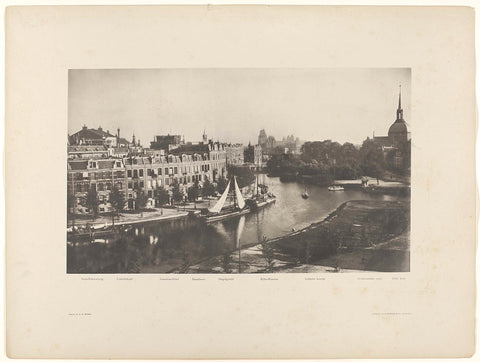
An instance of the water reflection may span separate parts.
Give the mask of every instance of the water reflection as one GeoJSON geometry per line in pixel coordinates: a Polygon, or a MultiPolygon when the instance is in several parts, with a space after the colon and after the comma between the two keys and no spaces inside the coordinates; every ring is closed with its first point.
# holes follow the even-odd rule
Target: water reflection
{"type": "Polygon", "coordinates": [[[332,192],[323,187],[309,186],[310,198],[305,200],[301,196],[303,185],[295,183],[281,183],[278,178],[270,178],[265,175],[260,175],[259,183],[266,184],[277,197],[277,202],[255,213],[217,223],[206,225],[194,218],[189,218],[135,226],[129,231],[110,238],[98,239],[88,243],[67,243],[67,271],[71,273],[166,273],[174,271],[181,272],[187,270],[188,266],[213,256],[227,255],[243,246],[262,242],[263,235],[270,238],[287,234],[294,228],[299,229],[324,218],[345,201],[370,199],[393,200],[398,198],[394,196],[372,194],[355,191],[332,192]]]}

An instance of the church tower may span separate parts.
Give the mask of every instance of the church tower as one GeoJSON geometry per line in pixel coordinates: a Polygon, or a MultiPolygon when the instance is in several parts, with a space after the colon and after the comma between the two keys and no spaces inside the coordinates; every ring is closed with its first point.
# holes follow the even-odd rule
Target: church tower
{"type": "Polygon", "coordinates": [[[408,132],[405,120],[403,118],[403,110],[401,104],[401,84],[400,86],[399,95],[399,99],[398,108],[396,112],[396,119],[394,123],[390,127],[388,132],[388,136],[393,146],[397,147],[399,143],[408,141],[408,132]]]}
{"type": "Polygon", "coordinates": [[[399,102],[397,112],[397,120],[403,120],[403,110],[401,106],[401,86],[400,84],[399,97],[399,102]]]}

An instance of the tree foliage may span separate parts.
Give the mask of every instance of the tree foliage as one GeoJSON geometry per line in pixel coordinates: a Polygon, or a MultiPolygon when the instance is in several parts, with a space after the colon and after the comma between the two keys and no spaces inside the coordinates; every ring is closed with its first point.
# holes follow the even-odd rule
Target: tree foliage
{"type": "Polygon", "coordinates": [[[147,203],[147,197],[144,192],[143,189],[137,189],[136,192],[135,205],[135,209],[138,210],[143,210],[145,207],[147,203]]]}
{"type": "Polygon", "coordinates": [[[188,200],[191,201],[196,201],[198,197],[200,194],[200,189],[198,181],[195,181],[193,185],[192,186],[188,188],[187,192],[188,200]]]}
{"type": "Polygon", "coordinates": [[[203,184],[201,192],[202,197],[208,197],[213,195],[215,191],[214,185],[207,179],[203,182],[203,184]]]}
{"type": "Polygon", "coordinates": [[[126,200],[125,201],[125,196],[123,192],[121,192],[117,187],[113,187],[115,188],[110,192],[109,199],[109,201],[113,209],[117,215],[120,211],[124,209],[126,200]]]}
{"type": "Polygon", "coordinates": [[[175,180],[173,184],[172,191],[172,197],[174,202],[177,203],[183,201],[183,191],[180,187],[180,184],[175,180]]]}
{"type": "Polygon", "coordinates": [[[93,188],[90,188],[87,194],[86,201],[86,205],[90,210],[92,215],[92,219],[95,220],[95,219],[98,215],[99,200],[98,197],[96,190],[92,187],[93,188]]]}
{"type": "Polygon", "coordinates": [[[217,192],[222,193],[224,192],[228,184],[226,179],[222,177],[222,178],[219,179],[217,183],[217,192]]]}
{"type": "Polygon", "coordinates": [[[159,187],[161,188],[157,189],[156,200],[159,206],[162,206],[168,203],[170,198],[169,195],[168,191],[163,187],[159,187]]]}

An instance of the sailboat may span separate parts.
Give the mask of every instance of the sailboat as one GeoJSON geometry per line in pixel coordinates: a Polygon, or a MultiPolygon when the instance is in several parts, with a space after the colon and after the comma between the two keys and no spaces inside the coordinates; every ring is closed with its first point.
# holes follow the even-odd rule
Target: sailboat
{"type": "Polygon", "coordinates": [[[236,180],[236,176],[233,177],[234,189],[233,196],[234,200],[234,204],[229,206],[224,206],[230,191],[230,187],[232,179],[229,181],[225,190],[215,205],[211,208],[209,208],[207,214],[202,217],[205,222],[208,223],[225,220],[226,219],[246,214],[250,212],[250,209],[246,205],[245,201],[241,193],[236,180]]]}
{"type": "Polygon", "coordinates": [[[331,191],[343,191],[344,189],[344,187],[340,185],[336,185],[335,182],[335,171],[336,161],[334,158],[333,163],[334,167],[334,171],[333,184],[328,187],[328,190],[331,191]]]}
{"type": "Polygon", "coordinates": [[[303,193],[302,194],[302,198],[307,199],[309,198],[309,195],[306,187],[305,185],[305,189],[303,193]]]}
{"type": "Polygon", "coordinates": [[[268,187],[265,185],[259,185],[258,180],[258,174],[255,179],[256,187],[255,187],[251,198],[247,199],[246,202],[248,206],[252,210],[258,210],[270,204],[275,203],[277,197],[272,193],[268,191],[268,187]],[[261,194],[259,193],[259,189],[261,189],[261,194]],[[256,193],[254,192],[256,188],[256,193]]]}

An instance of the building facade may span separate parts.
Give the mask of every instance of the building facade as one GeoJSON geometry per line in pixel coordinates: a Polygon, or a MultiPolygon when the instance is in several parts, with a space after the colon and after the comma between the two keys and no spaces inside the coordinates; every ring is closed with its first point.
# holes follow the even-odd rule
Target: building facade
{"type": "Polygon", "coordinates": [[[67,185],[69,194],[75,195],[76,212],[89,212],[86,206],[87,193],[92,189],[96,191],[99,199],[99,212],[111,211],[111,206],[108,201],[110,193],[114,187],[123,192],[126,200],[126,207],[132,209],[138,192],[143,192],[147,197],[147,207],[154,207],[158,188],[171,189],[176,183],[186,195],[186,190],[196,182],[201,186],[207,179],[211,182],[216,182],[221,177],[226,177],[226,153],[222,145],[213,143],[202,147],[205,153],[191,152],[186,152],[155,157],[136,156],[119,159],[106,159],[68,160],[68,166],[67,185]]]}
{"type": "Polygon", "coordinates": [[[226,157],[226,161],[227,165],[232,166],[239,166],[244,164],[244,146],[241,144],[227,144],[226,146],[225,144],[226,157]]]}
{"type": "Polygon", "coordinates": [[[263,155],[262,148],[259,144],[255,145],[251,145],[251,143],[250,142],[246,148],[245,146],[244,155],[244,159],[245,163],[252,165],[255,169],[260,170],[263,166],[263,155]]]}

